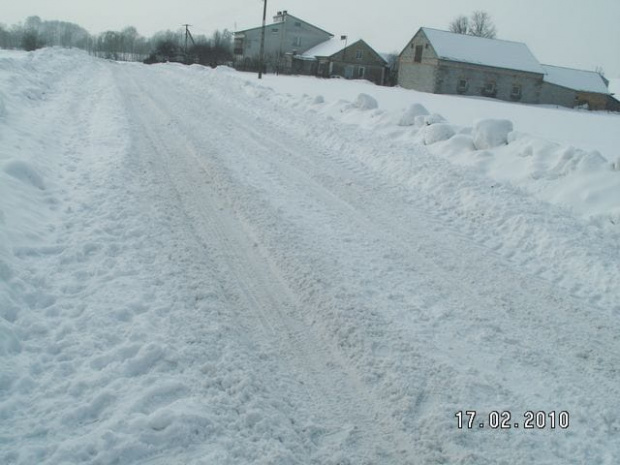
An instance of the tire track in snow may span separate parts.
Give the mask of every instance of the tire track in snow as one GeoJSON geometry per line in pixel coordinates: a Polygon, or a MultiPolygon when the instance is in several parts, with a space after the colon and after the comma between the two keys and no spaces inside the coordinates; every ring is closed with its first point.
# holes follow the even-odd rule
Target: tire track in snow
{"type": "MultiPolygon", "coordinates": [[[[309,411],[325,419],[327,430],[314,437],[317,457],[326,457],[342,448],[343,459],[352,460],[356,463],[377,463],[373,457],[382,456],[383,463],[409,463],[406,457],[412,457],[409,439],[398,437],[401,433],[396,425],[378,422],[368,412],[378,413],[381,400],[374,398],[351,374],[344,360],[332,351],[327,350],[327,345],[298,317],[308,310],[288,286],[275,265],[244,223],[234,216],[234,207],[229,204],[229,193],[225,192],[234,180],[226,179],[226,173],[202,156],[198,156],[198,146],[177,122],[170,120],[171,110],[162,100],[142,96],[141,101],[148,116],[139,123],[137,129],[147,131],[148,146],[140,146],[143,152],[150,148],[159,160],[177,196],[176,200],[185,212],[195,240],[217,249],[219,265],[226,270],[226,288],[231,304],[240,307],[238,318],[243,318],[244,311],[254,312],[260,324],[252,329],[259,329],[258,345],[276,345],[280,357],[300,381],[312,407],[309,411]],[[393,449],[401,458],[393,456],[393,449]],[[199,204],[197,198],[203,199],[199,204]]],[[[134,83],[131,99],[141,94],[134,83]]],[[[215,147],[200,149],[201,154],[214,151],[215,147]]],[[[141,112],[134,112],[135,118],[141,118],[141,112]]]]}
{"type": "MultiPolygon", "coordinates": [[[[431,244],[434,239],[431,234],[450,239],[435,248],[439,253],[426,253],[418,247],[407,247],[411,257],[420,258],[420,251],[425,257],[426,269],[435,270],[432,274],[445,277],[455,288],[451,294],[465,296],[465,300],[486,308],[486,312],[468,327],[475,334],[502,315],[504,320],[497,328],[504,327],[505,347],[513,346],[512,355],[522,358],[522,373],[539,370],[539,379],[547,379],[539,388],[551,395],[549,402],[569,385],[580,385],[568,389],[574,397],[571,403],[587,423],[589,414],[579,407],[588,403],[593,391],[599,391],[597,398],[605,399],[609,391],[618,397],[615,355],[618,342],[616,326],[611,325],[603,308],[592,305],[583,299],[572,297],[540,275],[531,275],[523,271],[523,263],[515,263],[485,246],[472,241],[471,237],[449,226],[447,234],[437,227],[432,234],[416,225],[432,222],[441,226],[446,224],[439,218],[434,218],[424,210],[428,207],[415,198],[410,206],[406,201],[403,209],[389,208],[395,200],[383,196],[383,202],[373,202],[373,195],[381,196],[383,190],[377,188],[377,179],[366,178],[370,183],[349,182],[357,177],[338,170],[333,164],[355,165],[348,156],[344,162],[336,150],[315,151],[326,155],[321,166],[315,159],[290,148],[303,146],[304,142],[296,138],[296,133],[288,127],[285,135],[277,130],[253,132],[252,137],[278,147],[269,159],[273,164],[275,157],[289,165],[287,173],[293,176],[305,173],[335,193],[334,197],[357,206],[360,216],[369,219],[365,226],[381,225],[393,238],[393,244],[408,245],[413,237],[422,243],[431,244]],[[597,355],[593,356],[591,343],[584,334],[584,327],[597,341],[597,355]],[[479,253],[460,261],[453,258],[463,256],[462,250],[478,249],[479,253]],[[403,224],[397,219],[404,210],[411,217],[403,224]],[[325,168],[319,175],[317,167],[325,168]],[[498,284],[498,276],[505,280],[498,284]],[[590,373],[585,379],[581,373],[590,373]],[[516,325],[510,329],[508,322],[516,325]],[[556,366],[548,366],[549,360],[556,366]]],[[[466,341],[476,342],[466,331],[459,331],[458,336],[466,338],[462,343],[453,344],[445,340],[438,347],[447,360],[468,364],[466,341]]],[[[492,357],[477,363],[480,370],[495,378],[494,367],[509,360],[508,354],[496,354],[496,341],[483,344],[484,351],[492,357]],[[502,355],[495,363],[496,355],[502,355]]],[[[526,390],[531,381],[517,375],[507,385],[526,390]]],[[[607,402],[597,405],[600,415],[606,415],[607,402]]],[[[242,125],[244,113],[239,112],[237,124],[242,125]]],[[[403,192],[398,190],[391,193],[396,195],[396,203],[403,192]]],[[[452,306],[457,308],[461,302],[453,299],[452,306]]],[[[354,151],[355,144],[347,145],[345,141],[344,145],[354,151]]],[[[366,171],[358,167],[357,174],[366,171]]],[[[244,101],[245,108],[253,108],[244,101]]]]}
{"type": "MultiPolygon", "coordinates": [[[[297,133],[285,133],[272,122],[259,123],[241,111],[225,111],[218,117],[215,109],[205,113],[217,123],[216,129],[220,134],[213,139],[229,149],[254,147],[247,159],[247,171],[228,159],[228,171],[223,166],[221,156],[217,165],[205,164],[203,144],[210,139],[194,137],[193,148],[197,162],[202,162],[206,175],[218,174],[221,199],[228,200],[228,207],[247,229],[238,239],[245,245],[254,228],[261,229],[260,217],[244,210],[242,203],[247,202],[252,207],[277,209],[262,199],[270,194],[260,190],[271,183],[274,192],[285,192],[289,189],[304,189],[314,200],[303,207],[334,218],[341,214],[346,218],[333,226],[346,232],[345,222],[350,222],[353,228],[371,231],[395,256],[395,266],[404,267],[407,261],[419,262],[418,270],[426,270],[428,275],[418,279],[429,288],[421,293],[436,300],[427,301],[431,307],[438,307],[437,300],[452,312],[426,322],[409,319],[408,324],[427,325],[434,334],[434,362],[444,363],[463,379],[463,370],[472,364],[470,346],[476,346],[481,359],[472,363],[481,381],[471,386],[456,386],[457,393],[468,393],[477,403],[496,394],[502,403],[527,409],[526,402],[551,402],[555,395],[567,398],[563,385],[580,379],[581,370],[591,370],[596,381],[579,380],[569,394],[577,405],[589,389],[616,392],[613,370],[613,349],[617,346],[613,330],[601,329],[601,358],[594,365],[583,358],[569,359],[559,354],[556,345],[570,352],[587,343],[580,334],[581,323],[571,322],[576,308],[583,323],[588,324],[582,302],[571,299],[545,287],[547,283],[521,273],[510,263],[472,241],[467,235],[454,234],[454,229],[441,233],[441,227],[429,232],[425,226],[430,215],[417,204],[403,201],[398,189],[388,193],[376,187],[376,177],[368,176],[368,170],[350,171],[331,150],[319,161],[308,156],[318,147],[311,144],[304,150],[291,150],[305,143],[297,133]],[[538,369],[536,379],[550,382],[548,387],[540,386],[541,397],[529,397],[528,378],[502,380],[502,364],[514,367],[520,364],[528,374],[538,369]],[[550,311],[549,307],[560,310],[566,333],[549,326],[550,319],[540,317],[550,311]],[[241,180],[247,181],[246,192],[255,192],[255,199],[245,198],[234,200],[236,192],[226,190],[241,180]],[[469,322],[466,314],[455,315],[455,310],[474,313],[476,318],[469,322]],[[260,130],[235,132],[257,123],[260,130]],[[546,351],[552,353],[551,357],[536,355],[546,351]],[[463,329],[454,326],[460,321],[465,323],[463,329]],[[523,295],[523,289],[528,289],[531,295],[523,295]],[[472,395],[477,388],[482,394],[472,395]]],[[[271,259],[288,287],[303,298],[303,302],[313,302],[325,310],[330,303],[313,298],[292,275],[304,267],[288,254],[276,252],[278,234],[272,233],[271,243],[263,228],[257,252],[245,252],[235,258],[241,277],[248,271],[240,269],[249,255],[252,262],[260,257],[271,259]]],[[[437,401],[432,394],[434,387],[444,388],[442,377],[427,364],[415,374],[425,379],[416,395],[411,412],[431,415],[422,418],[426,423],[413,421],[420,441],[412,446],[429,457],[437,444],[431,439],[438,429],[423,430],[429,421],[437,421],[437,401]]],[[[178,94],[180,102],[167,108],[172,114],[182,108],[199,115],[198,104],[178,94]]],[[[465,442],[464,450],[472,450],[477,442],[491,448],[492,439],[476,437],[465,442]]],[[[194,124],[185,129],[176,126],[178,132],[189,134],[202,126],[194,124]]],[[[537,449],[520,452],[522,460],[536,456],[537,449]]],[[[608,438],[602,431],[596,439],[603,445],[608,438]]],[[[592,410],[602,413],[603,405],[597,404],[592,410]]],[[[236,102],[228,95],[219,102],[236,102]]],[[[587,414],[580,413],[580,420],[587,421],[587,414]]],[[[449,452],[443,451],[439,456],[445,458],[449,452]]]]}

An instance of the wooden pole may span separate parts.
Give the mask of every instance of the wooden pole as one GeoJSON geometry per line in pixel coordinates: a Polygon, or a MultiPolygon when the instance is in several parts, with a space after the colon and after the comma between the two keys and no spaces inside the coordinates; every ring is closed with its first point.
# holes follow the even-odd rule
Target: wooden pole
{"type": "Polygon", "coordinates": [[[265,32],[266,16],[267,4],[267,0],[263,0],[264,2],[263,15],[261,33],[261,39],[259,57],[259,66],[258,79],[262,79],[262,72],[264,60],[264,50],[265,32]]]}

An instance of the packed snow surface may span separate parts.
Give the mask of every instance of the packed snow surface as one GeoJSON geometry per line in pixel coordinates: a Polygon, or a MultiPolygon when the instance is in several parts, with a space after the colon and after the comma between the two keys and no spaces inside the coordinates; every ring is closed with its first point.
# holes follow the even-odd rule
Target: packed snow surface
{"type": "Polygon", "coordinates": [[[382,88],[362,82],[254,75],[197,66],[123,64],[95,59],[76,51],[46,49],[32,53],[0,52],[0,463],[5,464],[470,464],[620,464],[620,229],[619,115],[527,106],[382,88]]]}

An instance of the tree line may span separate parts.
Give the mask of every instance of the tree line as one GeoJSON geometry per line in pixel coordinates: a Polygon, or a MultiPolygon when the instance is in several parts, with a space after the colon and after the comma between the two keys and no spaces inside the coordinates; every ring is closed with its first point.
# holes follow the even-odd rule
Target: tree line
{"type": "Polygon", "coordinates": [[[476,10],[468,17],[464,15],[459,15],[450,23],[449,28],[450,31],[456,33],[494,39],[497,33],[497,29],[488,13],[480,10],[476,10]]]}
{"type": "Polygon", "coordinates": [[[30,16],[22,23],[9,26],[0,23],[0,48],[31,51],[48,46],[55,46],[67,48],[77,48],[88,51],[91,55],[103,58],[124,61],[140,61],[151,63],[170,61],[186,63],[196,63],[215,66],[232,62],[232,34],[229,30],[216,31],[209,37],[202,35],[192,36],[192,41],[185,47],[185,30],[156,32],[152,37],[145,37],[139,34],[135,27],[130,26],[118,31],[106,31],[100,34],[93,35],[79,25],[63,21],[46,21],[37,16],[30,16]]]}

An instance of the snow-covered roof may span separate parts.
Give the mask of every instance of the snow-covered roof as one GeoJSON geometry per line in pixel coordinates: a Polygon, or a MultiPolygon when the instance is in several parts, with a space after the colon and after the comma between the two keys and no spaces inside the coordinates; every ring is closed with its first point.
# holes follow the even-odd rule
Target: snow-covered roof
{"type": "Polygon", "coordinates": [[[610,92],[605,82],[599,73],[595,72],[548,65],[541,65],[546,73],[544,79],[546,82],[579,91],[591,92],[609,94],[610,92]]]}
{"type": "Polygon", "coordinates": [[[345,42],[347,47],[361,40],[357,38],[348,38],[346,41],[341,39],[340,37],[334,37],[319,44],[303,53],[303,56],[308,57],[329,57],[339,52],[345,48],[345,42]]]}
{"type": "Polygon", "coordinates": [[[421,28],[432,45],[439,58],[448,60],[522,71],[543,74],[545,71],[525,43],[484,38],[427,28],[421,28]]]}
{"type": "MultiPolygon", "coordinates": [[[[298,21],[303,23],[306,25],[333,37],[333,34],[330,33],[308,22],[286,12],[285,14],[274,17],[274,22],[265,25],[265,28],[276,26],[281,24],[285,21],[298,21]]],[[[239,36],[249,31],[257,30],[262,28],[262,26],[258,26],[250,28],[236,31],[235,30],[234,34],[239,36]]]]}

